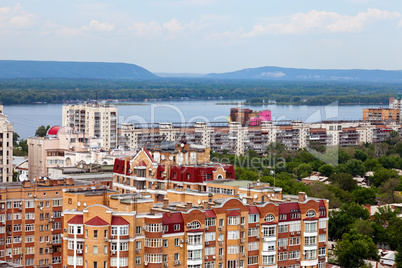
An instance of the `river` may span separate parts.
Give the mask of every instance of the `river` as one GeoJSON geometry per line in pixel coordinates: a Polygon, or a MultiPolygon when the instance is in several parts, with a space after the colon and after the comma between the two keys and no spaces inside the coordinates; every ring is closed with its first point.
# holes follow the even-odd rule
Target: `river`
{"type": "MultiPolygon", "coordinates": [[[[238,106],[237,104],[225,105],[218,104],[223,102],[228,103],[235,103],[243,101],[215,100],[186,100],[184,101],[158,102],[144,102],[133,105],[118,105],[118,111],[119,123],[126,122],[144,122],[148,123],[157,122],[163,122],[227,121],[231,108],[238,106]]],[[[282,105],[264,105],[254,106],[244,105],[243,108],[249,108],[253,110],[259,110],[268,109],[272,111],[272,120],[299,120],[313,122],[324,120],[361,120],[363,108],[373,107],[374,109],[380,105],[351,105],[339,106],[335,105],[323,106],[304,106],[282,105]]],[[[24,139],[34,135],[36,129],[41,125],[61,125],[62,121],[62,104],[34,104],[32,105],[12,105],[4,106],[4,113],[8,116],[8,120],[14,124],[14,130],[24,139]]]]}

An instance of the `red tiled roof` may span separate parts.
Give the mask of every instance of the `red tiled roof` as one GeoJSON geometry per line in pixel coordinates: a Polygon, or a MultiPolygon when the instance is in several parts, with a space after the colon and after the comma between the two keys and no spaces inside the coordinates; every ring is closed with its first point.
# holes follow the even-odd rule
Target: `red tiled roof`
{"type": "Polygon", "coordinates": [[[205,213],[205,218],[216,218],[216,213],[212,210],[206,210],[205,213]]]}
{"type": "Polygon", "coordinates": [[[81,215],[76,215],[67,222],[69,224],[83,224],[83,216],[81,215]]]}
{"type": "Polygon", "coordinates": [[[183,223],[184,221],[180,212],[176,213],[172,213],[171,212],[170,217],[165,213],[164,215],[163,213],[162,222],[164,224],[170,224],[179,223],[183,223]]]}
{"type": "Polygon", "coordinates": [[[298,209],[300,209],[298,203],[282,203],[284,204],[279,204],[279,214],[286,214],[291,213],[291,210],[298,209]]]}
{"type": "Polygon", "coordinates": [[[122,217],[120,216],[112,216],[111,226],[112,225],[129,225],[129,222],[122,217]]]}
{"type": "Polygon", "coordinates": [[[136,166],[138,167],[142,166],[142,167],[146,166],[145,167],[147,166],[145,162],[144,161],[143,159],[142,161],[137,164],[136,166]]]}
{"type": "Polygon", "coordinates": [[[149,152],[144,146],[143,148],[144,152],[145,152],[152,162],[156,162],[155,161],[152,156],[149,152]]]}
{"type": "Polygon", "coordinates": [[[48,130],[47,135],[57,135],[58,132],[61,127],[62,126],[54,126],[52,127],[48,130]]]}
{"type": "Polygon", "coordinates": [[[235,210],[231,212],[227,215],[230,216],[238,216],[241,214],[237,211],[235,210]]]}
{"type": "Polygon", "coordinates": [[[260,214],[260,213],[259,209],[255,206],[249,206],[249,214],[260,214]]]}
{"type": "Polygon", "coordinates": [[[93,218],[86,222],[85,221],[85,225],[100,226],[105,226],[109,225],[109,223],[97,216],[93,218]]]}

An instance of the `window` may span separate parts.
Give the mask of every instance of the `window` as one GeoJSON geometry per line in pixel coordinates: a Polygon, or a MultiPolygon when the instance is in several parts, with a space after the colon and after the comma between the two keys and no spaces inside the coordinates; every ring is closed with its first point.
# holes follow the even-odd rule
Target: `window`
{"type": "Polygon", "coordinates": [[[98,230],[94,230],[94,232],[93,233],[95,234],[93,234],[94,238],[98,238],[98,230]]]}
{"type": "Polygon", "coordinates": [[[169,240],[165,239],[163,241],[163,247],[168,247],[168,241],[169,240]]]}
{"type": "Polygon", "coordinates": [[[313,222],[309,223],[305,223],[305,232],[317,232],[317,224],[316,222],[313,222]]]}
{"type": "Polygon", "coordinates": [[[287,220],[287,214],[280,214],[279,216],[279,220],[282,221],[287,220]]]}
{"type": "Polygon", "coordinates": [[[180,257],[179,253],[175,253],[174,256],[174,260],[176,261],[180,260],[180,257]]]}
{"type": "Polygon", "coordinates": [[[180,231],[180,224],[174,224],[174,231],[180,231]]]}
{"type": "Polygon", "coordinates": [[[249,256],[248,259],[248,265],[251,265],[258,264],[258,255],[256,256],[249,256]]]}
{"type": "Polygon", "coordinates": [[[205,255],[215,255],[215,247],[206,247],[205,250],[205,255]]]}
{"type": "Polygon", "coordinates": [[[207,242],[211,241],[215,241],[216,239],[216,233],[214,232],[207,232],[209,233],[205,233],[205,241],[207,242]]]}
{"type": "Polygon", "coordinates": [[[318,250],[318,255],[321,256],[325,256],[326,254],[326,248],[324,247],[320,247],[318,250]]]}
{"type": "Polygon", "coordinates": [[[215,268],[215,262],[205,262],[204,267],[205,268],[215,268]]]}
{"type": "Polygon", "coordinates": [[[228,225],[236,225],[240,224],[240,217],[238,216],[229,216],[228,219],[228,225]]]}
{"type": "Polygon", "coordinates": [[[28,259],[25,259],[25,266],[33,266],[34,264],[34,259],[32,258],[28,259]]]}
{"type": "Polygon", "coordinates": [[[278,257],[278,261],[282,261],[287,260],[288,256],[288,252],[279,252],[278,257]]]}
{"type": "Polygon", "coordinates": [[[21,220],[22,218],[21,217],[21,213],[14,213],[13,215],[13,219],[16,220],[21,220]]]}
{"type": "Polygon", "coordinates": [[[136,234],[141,234],[141,226],[136,226],[136,234]]]}
{"type": "Polygon", "coordinates": [[[320,234],[319,237],[319,242],[325,242],[326,240],[326,235],[324,234],[320,234]]]}
{"type": "Polygon", "coordinates": [[[223,241],[224,239],[224,234],[219,234],[218,241],[223,241]]]}
{"type": "Polygon", "coordinates": [[[22,231],[22,227],[21,224],[14,224],[13,226],[13,230],[14,232],[18,232],[22,231]]]}
{"type": "Polygon", "coordinates": [[[254,223],[259,222],[259,214],[249,214],[249,223],[254,223]]]}
{"type": "MultiPolygon", "coordinates": [[[[162,254],[145,254],[145,261],[151,263],[161,263],[162,261],[162,254]]],[[[112,264],[111,266],[113,266],[112,264]]]]}
{"type": "Polygon", "coordinates": [[[202,256],[202,250],[188,250],[188,260],[200,260],[202,256]]]}
{"type": "Polygon", "coordinates": [[[136,258],[136,265],[140,265],[141,263],[141,258],[142,257],[138,256],[136,258]]]}
{"type": "Polygon", "coordinates": [[[275,218],[273,214],[269,214],[265,216],[264,220],[267,222],[271,222],[275,220],[275,218]]]}
{"type": "Polygon", "coordinates": [[[216,218],[206,218],[205,221],[205,226],[207,227],[212,226],[216,226],[216,218]]]}
{"type": "Polygon", "coordinates": [[[228,231],[227,239],[229,240],[232,239],[232,240],[235,239],[239,239],[239,233],[240,235],[239,231],[228,231]]]}
{"type": "Polygon", "coordinates": [[[305,253],[305,259],[307,260],[316,259],[316,250],[306,250],[305,253]]]}
{"type": "Polygon", "coordinates": [[[167,263],[168,261],[168,256],[169,255],[166,254],[162,255],[162,259],[163,263],[167,263]]]}
{"type": "Polygon", "coordinates": [[[275,256],[273,255],[269,255],[267,256],[263,256],[263,265],[271,265],[275,264],[275,256]]]}
{"type": "Polygon", "coordinates": [[[98,247],[97,246],[93,246],[93,255],[97,255],[98,253],[98,247]]]}
{"type": "Polygon", "coordinates": [[[248,245],[248,251],[259,250],[259,242],[249,242],[248,245]]]}
{"type": "Polygon", "coordinates": [[[25,243],[30,243],[34,242],[34,236],[25,236],[25,243]]]}
{"type": "Polygon", "coordinates": [[[285,225],[279,225],[278,228],[278,233],[284,233],[288,232],[288,225],[287,224],[285,225]]]}
{"type": "Polygon", "coordinates": [[[27,213],[26,212],[25,217],[26,220],[30,220],[34,219],[34,213],[27,213]]]}
{"type": "Polygon", "coordinates": [[[237,246],[228,246],[227,249],[227,254],[238,254],[239,252],[239,246],[235,245],[237,246]]]}
{"type": "Polygon", "coordinates": [[[202,243],[202,235],[189,235],[188,238],[188,244],[191,245],[201,245],[202,243]]]}
{"type": "Polygon", "coordinates": [[[290,246],[295,245],[299,245],[300,243],[300,237],[293,237],[289,238],[289,244],[290,246]]]}
{"type": "Polygon", "coordinates": [[[141,249],[141,241],[136,241],[136,249],[141,249]]]}
{"type": "MultiPolygon", "coordinates": [[[[121,257],[118,259],[115,257],[111,258],[110,259],[110,265],[111,267],[116,266],[119,264],[119,266],[128,266],[128,258],[126,257],[121,257]]],[[[156,254],[149,254],[152,255],[158,255],[156,254]]],[[[161,257],[160,260],[159,262],[161,262],[161,257]]],[[[95,268],[95,266],[93,267],[95,268]]],[[[137,263],[137,260],[136,261],[137,263]]]]}
{"type": "Polygon", "coordinates": [[[312,237],[305,237],[305,246],[315,246],[317,244],[316,241],[316,237],[314,236],[312,237]]]}
{"type": "Polygon", "coordinates": [[[324,220],[320,220],[319,223],[319,229],[325,229],[326,227],[326,221],[324,220]]]}
{"type": "Polygon", "coordinates": [[[61,229],[61,222],[53,222],[52,227],[55,231],[56,230],[61,229]]]}
{"type": "Polygon", "coordinates": [[[34,231],[34,224],[25,224],[25,231],[27,232],[34,231]]]}
{"type": "Polygon", "coordinates": [[[187,225],[188,228],[193,229],[197,229],[201,228],[201,225],[199,221],[194,221],[188,224],[187,225]]]}
{"type": "Polygon", "coordinates": [[[224,226],[224,219],[219,219],[219,225],[220,227],[224,226]]]}
{"type": "Polygon", "coordinates": [[[34,254],[35,252],[35,247],[26,247],[25,250],[25,254],[34,254]]]}
{"type": "Polygon", "coordinates": [[[290,251],[289,254],[289,259],[300,259],[300,251],[290,251]]]}
{"type": "Polygon", "coordinates": [[[254,236],[258,236],[259,234],[259,228],[249,228],[248,233],[248,235],[249,237],[254,236]]]}
{"type": "Polygon", "coordinates": [[[284,247],[288,245],[288,239],[286,238],[281,238],[283,239],[278,239],[278,247],[284,247]]]}
{"type": "Polygon", "coordinates": [[[276,227],[264,227],[263,230],[263,236],[266,237],[275,237],[276,235],[276,227]]]}
{"type": "Polygon", "coordinates": [[[289,232],[295,232],[300,231],[301,227],[300,229],[301,225],[300,222],[298,223],[293,223],[289,224],[289,232]]]}
{"type": "Polygon", "coordinates": [[[306,217],[310,218],[315,216],[316,214],[314,210],[310,210],[306,213],[306,217]]]}
{"type": "Polygon", "coordinates": [[[62,199],[57,199],[59,200],[53,200],[53,207],[58,206],[62,206],[62,199]]]}
{"type": "Polygon", "coordinates": [[[53,211],[52,216],[54,218],[61,218],[62,215],[62,211],[53,211]]]}
{"type": "Polygon", "coordinates": [[[145,247],[149,247],[156,248],[162,247],[162,239],[160,238],[146,238],[145,241],[145,247]]]}

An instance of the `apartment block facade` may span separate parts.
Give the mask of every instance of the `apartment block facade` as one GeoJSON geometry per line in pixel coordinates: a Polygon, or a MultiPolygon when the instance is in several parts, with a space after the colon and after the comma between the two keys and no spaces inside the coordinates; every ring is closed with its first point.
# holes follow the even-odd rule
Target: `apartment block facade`
{"type": "Polygon", "coordinates": [[[68,126],[74,129],[75,132],[84,133],[90,137],[97,137],[103,139],[103,149],[107,150],[116,148],[117,144],[117,107],[99,103],[97,101],[92,103],[86,103],[82,105],[63,105],[62,112],[62,126],[68,126]]]}
{"type": "Polygon", "coordinates": [[[63,202],[63,191],[70,188],[79,189],[77,188],[96,186],[91,183],[78,182],[71,179],[66,179],[52,180],[45,178],[38,178],[33,182],[29,181],[9,183],[5,183],[0,186],[0,260],[30,268],[38,267],[47,268],[62,268],[62,242],[63,224],[62,220],[63,202]]]}
{"type": "Polygon", "coordinates": [[[296,196],[285,196],[285,199],[263,202],[254,202],[253,198],[238,197],[216,198],[204,193],[197,193],[187,189],[181,190],[180,198],[184,198],[185,202],[175,200],[179,195],[172,189],[162,203],[154,203],[153,195],[147,192],[124,194],[94,190],[90,192],[86,191],[66,191],[64,201],[63,264],[67,267],[158,267],[225,268],[256,267],[273,268],[281,267],[294,268],[307,267],[326,268],[327,254],[328,201],[307,197],[303,192],[296,196]],[[198,201],[192,202],[195,197],[198,201]]]}
{"type": "Polygon", "coordinates": [[[3,105],[0,105],[0,182],[12,182],[13,174],[13,167],[12,163],[13,155],[13,124],[8,121],[6,116],[3,112],[3,105]]]}
{"type": "Polygon", "coordinates": [[[315,144],[320,144],[326,146],[355,146],[364,143],[378,143],[383,141],[390,137],[390,133],[393,129],[402,135],[402,125],[395,123],[375,123],[368,121],[326,121],[314,123],[306,123],[299,121],[273,121],[275,122],[262,121],[259,126],[243,126],[238,122],[223,122],[180,124],[166,123],[154,124],[151,129],[147,126],[132,124],[122,124],[120,132],[121,138],[121,145],[131,148],[162,148],[164,143],[171,142],[190,144],[202,145],[216,152],[226,152],[230,154],[242,155],[249,150],[254,150],[261,154],[265,153],[269,144],[277,142],[285,145],[288,150],[297,150],[315,144]]]}

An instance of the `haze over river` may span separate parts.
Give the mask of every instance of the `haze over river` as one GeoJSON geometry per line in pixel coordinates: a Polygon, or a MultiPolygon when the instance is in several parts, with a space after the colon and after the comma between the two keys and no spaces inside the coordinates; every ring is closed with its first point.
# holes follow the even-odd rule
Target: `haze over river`
{"type": "MultiPolygon", "coordinates": [[[[124,104],[118,106],[118,113],[119,123],[128,122],[139,122],[143,123],[166,122],[227,121],[231,108],[239,106],[235,104],[227,105],[220,105],[217,103],[239,103],[243,101],[233,100],[184,100],[186,101],[154,102],[144,102],[133,105],[124,104]]],[[[378,105],[354,105],[340,106],[336,105],[322,106],[304,106],[282,105],[258,105],[254,106],[244,105],[243,108],[249,108],[253,110],[259,110],[268,109],[272,111],[272,120],[300,120],[310,122],[315,122],[325,120],[361,120],[363,108],[373,107],[374,108],[381,107],[378,105]]],[[[8,116],[8,120],[14,123],[14,131],[18,133],[24,139],[34,135],[37,128],[42,125],[62,125],[62,104],[33,104],[31,105],[12,105],[4,106],[4,113],[8,116]]]]}

